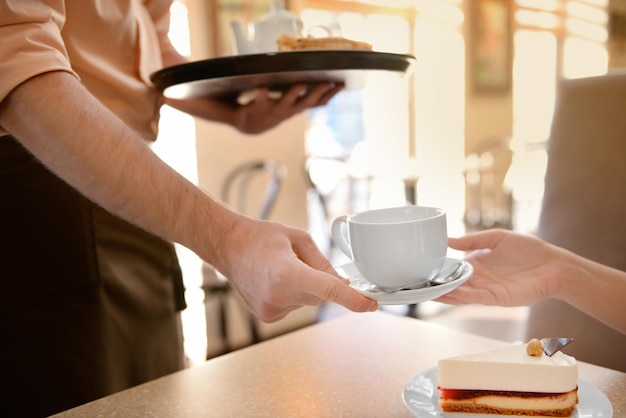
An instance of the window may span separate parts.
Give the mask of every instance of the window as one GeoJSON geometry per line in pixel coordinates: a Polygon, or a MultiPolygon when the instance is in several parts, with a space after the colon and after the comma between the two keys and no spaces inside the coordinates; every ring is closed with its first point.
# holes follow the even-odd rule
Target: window
{"type": "Polygon", "coordinates": [[[594,76],[606,73],[608,66],[608,54],[606,49],[608,17],[607,10],[609,0],[517,0],[517,9],[514,16],[515,28],[514,38],[513,89],[513,138],[511,145],[514,152],[514,158],[507,181],[513,191],[517,205],[516,210],[515,230],[533,231],[539,216],[543,191],[543,182],[547,161],[544,145],[549,137],[558,81],[561,77],[570,78],[594,76]]]}
{"type": "Polygon", "coordinates": [[[409,79],[378,79],[373,76],[365,89],[340,96],[330,106],[313,113],[308,145],[310,153],[347,157],[351,172],[360,183],[346,192],[350,200],[347,206],[336,208],[339,213],[353,212],[360,209],[404,204],[406,199],[404,179],[419,178],[417,197],[420,204],[431,204],[451,208],[450,227],[453,234],[462,229],[463,187],[461,172],[464,144],[464,42],[462,30],[464,19],[461,0],[382,1],[357,2],[301,0],[291,2],[304,22],[305,29],[331,25],[339,35],[371,43],[377,51],[414,54],[418,58],[414,76],[409,79]]]}
{"type": "MultiPolygon", "coordinates": [[[[541,142],[546,140],[549,134],[552,112],[554,106],[556,83],[560,77],[573,78],[592,76],[606,73],[608,66],[608,55],[606,49],[608,15],[606,9],[609,0],[559,0],[545,1],[517,0],[518,8],[515,14],[516,31],[514,35],[514,137],[524,142],[541,142]]],[[[519,148],[522,144],[514,144],[519,148]]]]}
{"type": "MultiPolygon", "coordinates": [[[[341,93],[327,107],[311,111],[311,125],[307,138],[307,153],[350,160],[352,172],[360,176],[385,177],[398,159],[407,157],[411,148],[410,115],[411,86],[408,79],[388,74],[370,73],[367,78],[367,85],[361,90],[348,90],[341,93]],[[365,161],[356,161],[361,156],[365,161]]],[[[348,5],[341,1],[331,2],[303,1],[299,13],[303,23],[305,33],[313,33],[320,27],[328,27],[332,35],[368,42],[378,51],[406,54],[412,52],[411,39],[412,15],[408,13],[398,15],[401,10],[393,7],[376,7],[356,4],[348,5]]],[[[380,200],[386,201],[390,198],[387,192],[380,200]]],[[[376,200],[377,194],[374,190],[370,197],[376,200]]]]}

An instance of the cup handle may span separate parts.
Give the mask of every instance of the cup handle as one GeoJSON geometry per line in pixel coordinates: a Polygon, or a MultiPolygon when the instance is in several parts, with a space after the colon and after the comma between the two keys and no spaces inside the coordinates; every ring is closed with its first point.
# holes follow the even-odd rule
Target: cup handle
{"type": "Polygon", "coordinates": [[[331,235],[333,240],[343,253],[352,258],[352,252],[350,248],[348,234],[348,223],[347,225],[348,215],[342,215],[333,220],[331,227],[331,235]]]}

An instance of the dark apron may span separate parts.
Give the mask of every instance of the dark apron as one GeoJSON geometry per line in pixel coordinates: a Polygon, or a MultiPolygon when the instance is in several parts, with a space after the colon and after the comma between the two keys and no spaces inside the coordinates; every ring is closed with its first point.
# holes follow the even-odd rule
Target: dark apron
{"type": "Polygon", "coordinates": [[[179,311],[185,308],[181,273],[173,245],[117,218],[91,202],[50,172],[11,137],[0,137],[0,395],[0,416],[41,416],[60,411],[173,372],[183,367],[184,359],[179,311]]]}

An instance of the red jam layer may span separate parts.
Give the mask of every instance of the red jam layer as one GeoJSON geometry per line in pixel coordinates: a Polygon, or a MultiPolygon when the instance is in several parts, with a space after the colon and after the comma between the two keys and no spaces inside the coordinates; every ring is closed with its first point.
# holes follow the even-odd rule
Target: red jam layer
{"type": "Polygon", "coordinates": [[[523,398],[541,398],[558,397],[564,395],[569,392],[559,393],[531,392],[505,391],[483,390],[469,390],[447,389],[443,389],[439,387],[438,390],[441,399],[449,399],[460,400],[486,396],[516,397],[523,398]]]}

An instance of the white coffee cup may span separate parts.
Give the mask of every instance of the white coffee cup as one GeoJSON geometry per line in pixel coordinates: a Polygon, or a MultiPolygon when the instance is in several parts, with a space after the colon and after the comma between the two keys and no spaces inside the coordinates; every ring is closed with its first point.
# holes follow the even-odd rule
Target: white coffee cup
{"type": "Polygon", "coordinates": [[[442,209],[433,207],[406,206],[390,208],[370,210],[351,215],[340,216],[333,221],[331,227],[332,238],[339,248],[354,261],[355,266],[365,279],[382,289],[389,290],[425,283],[436,275],[444,264],[448,246],[446,212],[442,209]]]}

